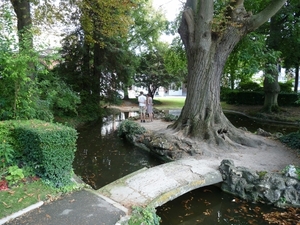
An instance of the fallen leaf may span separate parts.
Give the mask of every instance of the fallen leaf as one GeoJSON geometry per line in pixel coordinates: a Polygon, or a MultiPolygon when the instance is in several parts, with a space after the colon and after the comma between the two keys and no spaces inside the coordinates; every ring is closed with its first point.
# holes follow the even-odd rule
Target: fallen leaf
{"type": "Polygon", "coordinates": [[[12,195],[16,192],[11,190],[7,192],[10,194],[12,195]]]}

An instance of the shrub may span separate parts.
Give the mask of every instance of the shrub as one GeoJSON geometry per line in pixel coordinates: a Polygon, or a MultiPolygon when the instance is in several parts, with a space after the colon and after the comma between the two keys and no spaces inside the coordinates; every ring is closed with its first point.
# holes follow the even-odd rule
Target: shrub
{"type": "Polygon", "coordinates": [[[294,149],[296,149],[300,150],[300,131],[296,132],[293,132],[289,134],[283,136],[279,138],[280,141],[284,143],[290,147],[294,149]]]}
{"type": "Polygon", "coordinates": [[[147,225],[159,225],[160,219],[161,219],[156,213],[156,212],[155,208],[151,207],[141,208],[143,207],[133,207],[133,209],[131,217],[129,221],[128,222],[129,225],[142,225],[140,224],[147,225]]]}
{"type": "MultiPolygon", "coordinates": [[[[254,105],[263,105],[264,103],[264,92],[252,91],[244,91],[232,90],[225,93],[223,97],[226,101],[227,104],[235,104],[254,105]]],[[[278,96],[278,102],[279,106],[294,106],[296,105],[299,98],[299,95],[296,93],[279,93],[278,96]]]]}
{"type": "Polygon", "coordinates": [[[171,114],[167,114],[164,116],[164,120],[168,122],[175,121],[178,119],[178,116],[176,116],[171,114]]]}
{"type": "Polygon", "coordinates": [[[220,90],[220,100],[222,101],[226,101],[226,97],[229,92],[233,90],[232,89],[224,87],[221,87],[220,90]]]}
{"type": "Polygon", "coordinates": [[[263,92],[251,91],[241,91],[233,90],[229,92],[228,91],[226,98],[226,103],[229,104],[237,104],[254,105],[263,105],[264,101],[264,94],[263,92]]]}
{"type": "Polygon", "coordinates": [[[12,122],[13,121],[2,121],[4,122],[0,122],[0,167],[6,167],[12,165],[13,161],[17,161],[17,158],[19,158],[21,154],[16,151],[16,141],[12,134],[13,129],[14,131],[14,126],[12,122]]]}
{"type": "Polygon", "coordinates": [[[8,166],[13,162],[14,154],[14,150],[10,144],[6,143],[5,139],[1,144],[0,142],[0,169],[8,166]]]}
{"type": "Polygon", "coordinates": [[[5,177],[5,178],[9,183],[9,185],[11,185],[15,184],[24,178],[23,170],[21,169],[17,166],[10,166],[8,169],[8,176],[5,177]]]}
{"type": "Polygon", "coordinates": [[[55,187],[61,187],[70,183],[72,172],[72,164],[75,156],[74,154],[76,147],[77,132],[72,128],[57,124],[49,123],[37,120],[31,120],[29,121],[20,121],[15,126],[14,135],[19,144],[19,147],[23,152],[26,157],[26,161],[32,163],[37,174],[45,180],[48,180],[49,184],[55,187]]]}
{"type": "Polygon", "coordinates": [[[280,86],[280,92],[283,92],[290,93],[294,90],[292,90],[293,88],[293,84],[291,79],[290,81],[284,82],[286,83],[280,82],[278,82],[280,86]]]}
{"type": "Polygon", "coordinates": [[[137,123],[133,121],[129,120],[125,119],[127,120],[122,121],[122,122],[118,128],[117,133],[118,131],[118,136],[122,137],[126,137],[128,140],[133,141],[135,136],[135,135],[139,135],[142,134],[146,132],[146,130],[145,128],[141,126],[137,123]]]}
{"type": "Polygon", "coordinates": [[[299,95],[296,93],[279,93],[278,98],[278,102],[279,106],[294,106],[298,103],[296,103],[299,98],[299,95]]]}
{"type": "Polygon", "coordinates": [[[239,90],[248,91],[261,91],[263,90],[261,86],[257,83],[252,81],[247,81],[249,82],[242,82],[240,83],[238,88],[239,90]]]}

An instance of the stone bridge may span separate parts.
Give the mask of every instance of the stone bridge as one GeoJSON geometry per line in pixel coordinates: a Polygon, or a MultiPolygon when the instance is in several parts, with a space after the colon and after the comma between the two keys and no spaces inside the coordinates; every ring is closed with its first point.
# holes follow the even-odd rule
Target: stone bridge
{"type": "Polygon", "coordinates": [[[186,193],[197,188],[223,182],[221,174],[218,169],[220,161],[212,159],[196,159],[191,157],[164,164],[150,168],[144,168],[111,183],[97,190],[98,193],[105,196],[122,205],[130,210],[132,206],[145,206],[147,205],[157,207],[186,193]]]}

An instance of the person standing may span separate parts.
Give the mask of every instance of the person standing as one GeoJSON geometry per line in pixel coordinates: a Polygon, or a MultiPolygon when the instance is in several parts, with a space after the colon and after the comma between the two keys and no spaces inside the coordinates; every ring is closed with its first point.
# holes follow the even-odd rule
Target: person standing
{"type": "Polygon", "coordinates": [[[138,98],[139,106],[140,116],[141,122],[145,122],[146,106],[146,100],[147,100],[145,96],[144,96],[142,91],[141,91],[139,96],[138,98]]]}
{"type": "Polygon", "coordinates": [[[153,100],[150,94],[148,92],[147,96],[147,100],[146,102],[147,108],[147,112],[149,116],[149,121],[152,122],[153,120],[153,100]]]}

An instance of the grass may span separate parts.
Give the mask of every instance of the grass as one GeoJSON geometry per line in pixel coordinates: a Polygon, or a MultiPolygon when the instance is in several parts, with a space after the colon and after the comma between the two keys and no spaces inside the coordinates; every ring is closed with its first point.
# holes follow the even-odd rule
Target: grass
{"type": "Polygon", "coordinates": [[[57,190],[50,187],[44,184],[40,179],[36,181],[23,184],[22,183],[5,191],[0,191],[0,218],[3,218],[9,215],[27,207],[31,205],[40,201],[51,200],[56,198],[61,195],[57,190]]]}
{"type": "Polygon", "coordinates": [[[181,109],[184,105],[185,101],[185,97],[155,97],[154,100],[154,107],[161,110],[164,109],[181,109]]]}
{"type": "MultiPolygon", "coordinates": [[[[180,109],[184,106],[185,98],[186,97],[155,97],[153,100],[154,107],[160,110],[166,109],[180,109]]],[[[129,102],[134,105],[138,105],[138,103],[137,98],[132,98],[128,100],[125,101],[128,102],[129,102]]]]}

